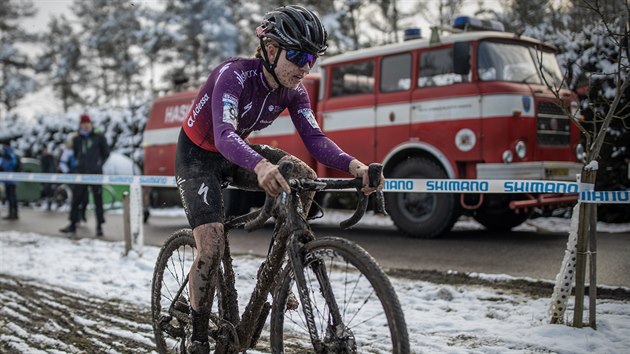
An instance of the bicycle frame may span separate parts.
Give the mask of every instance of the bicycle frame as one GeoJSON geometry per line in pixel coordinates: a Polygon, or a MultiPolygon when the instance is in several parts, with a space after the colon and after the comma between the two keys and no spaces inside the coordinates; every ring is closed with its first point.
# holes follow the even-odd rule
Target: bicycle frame
{"type": "MultiPolygon", "coordinates": [[[[318,335],[316,325],[312,322],[313,316],[308,286],[304,274],[304,259],[301,250],[303,245],[315,239],[301,207],[300,196],[295,190],[289,194],[283,192],[275,199],[267,198],[264,208],[226,221],[224,228],[225,247],[221,264],[222,268],[217,271],[218,278],[217,291],[221,292],[219,311],[223,310],[223,321],[219,318],[211,317],[217,327],[228,325],[230,331],[235,337],[233,342],[220,343],[217,337],[217,346],[236,344],[239,351],[246,350],[255,346],[271,308],[267,301],[269,294],[273,294],[281,279],[278,275],[284,273],[284,267],[291,267],[296,281],[302,309],[308,321],[307,326],[315,350],[320,352],[324,345],[318,335]],[[246,230],[260,227],[269,217],[271,210],[275,210],[276,221],[269,251],[265,260],[258,269],[257,281],[246,306],[240,318],[239,317],[237,294],[235,284],[236,277],[233,269],[228,236],[231,229],[244,225],[246,230]]],[[[342,317],[332,291],[323,262],[316,260],[309,264],[320,283],[326,285],[322,290],[331,310],[332,326],[336,330],[338,325],[343,325],[342,317]]],[[[353,217],[342,223],[342,228],[349,227],[361,218],[367,205],[367,198],[363,198],[353,217]]],[[[347,180],[339,180],[326,182],[310,181],[318,185],[317,189],[328,187],[335,189],[341,189],[350,187],[347,180]]],[[[169,308],[169,313],[178,319],[187,315],[176,309],[177,301],[176,299],[169,308]]],[[[177,300],[188,284],[188,275],[175,296],[177,300]]],[[[361,182],[357,179],[352,187],[359,187],[361,182]]]]}
{"type": "MultiPolygon", "coordinates": [[[[299,202],[297,195],[283,193],[284,202],[289,204],[281,208],[288,212],[284,215],[277,215],[276,226],[273,233],[270,249],[265,261],[259,266],[257,281],[246,306],[239,320],[239,316],[237,294],[235,284],[235,275],[232,264],[232,259],[228,240],[229,230],[240,226],[252,220],[258,215],[260,211],[255,211],[245,215],[237,217],[225,223],[225,248],[222,260],[222,267],[220,279],[217,288],[222,290],[222,301],[220,305],[224,312],[223,318],[230,323],[236,332],[240,350],[245,350],[254,346],[271,308],[269,304],[265,305],[269,294],[272,294],[278,282],[276,278],[278,274],[282,274],[282,269],[285,264],[284,260],[288,249],[293,265],[297,264],[301,273],[301,259],[299,255],[299,250],[302,244],[315,238],[308,224],[295,208],[299,202]],[[300,231],[299,238],[294,231],[300,231]],[[287,247],[290,243],[292,247],[287,247]]],[[[181,319],[186,319],[188,315],[176,309],[177,301],[173,301],[168,311],[174,317],[181,319]]],[[[175,297],[177,300],[188,284],[188,277],[187,275],[175,297]]],[[[303,296],[309,297],[307,290],[303,296]]],[[[313,340],[317,340],[316,336],[313,340]]]]}

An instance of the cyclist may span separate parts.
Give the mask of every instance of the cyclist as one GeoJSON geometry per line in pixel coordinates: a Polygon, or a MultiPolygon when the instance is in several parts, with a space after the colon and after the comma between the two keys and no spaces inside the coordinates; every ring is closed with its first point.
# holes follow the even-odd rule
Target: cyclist
{"type": "MultiPolygon", "coordinates": [[[[364,183],[363,192],[368,195],[383,186],[368,187],[367,166],[344,152],[323,134],[315,120],[307,93],[301,82],[327,48],[327,33],[317,15],[304,7],[292,5],[278,8],[266,14],[256,33],[260,43],[254,58],[231,58],[221,64],[213,71],[200,91],[184,121],[178,140],[175,167],[176,180],[187,218],[192,229],[198,251],[190,271],[189,280],[192,332],[188,349],[189,353],[208,353],[208,319],[216,283],[216,273],[224,246],[223,237],[223,204],[221,188],[229,184],[245,189],[262,189],[271,196],[276,196],[282,191],[291,192],[288,184],[279,171],[277,165],[281,160],[292,160],[300,177],[316,178],[316,173],[300,160],[279,149],[264,145],[248,144],[245,140],[250,133],[268,127],[286,107],[289,111],[293,123],[310,153],[321,163],[362,178],[364,183]]],[[[304,213],[308,210],[311,201],[304,201],[304,213]]]]}

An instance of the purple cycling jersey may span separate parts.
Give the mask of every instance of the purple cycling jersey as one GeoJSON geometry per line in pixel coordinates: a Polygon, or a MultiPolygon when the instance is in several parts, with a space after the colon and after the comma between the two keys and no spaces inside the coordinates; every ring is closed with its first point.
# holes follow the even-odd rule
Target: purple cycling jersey
{"type": "Polygon", "coordinates": [[[183,128],[188,137],[197,145],[206,150],[218,152],[230,161],[249,170],[253,169],[264,158],[248,146],[244,141],[251,132],[260,130],[270,125],[284,109],[288,108],[293,124],[311,155],[322,164],[347,172],[352,157],[344,152],[332,141],[323,134],[315,119],[307,92],[301,83],[296,89],[280,88],[272,90],[264,78],[262,61],[258,59],[233,58],[224,62],[213,71],[197,96],[183,124],[183,128]]]}

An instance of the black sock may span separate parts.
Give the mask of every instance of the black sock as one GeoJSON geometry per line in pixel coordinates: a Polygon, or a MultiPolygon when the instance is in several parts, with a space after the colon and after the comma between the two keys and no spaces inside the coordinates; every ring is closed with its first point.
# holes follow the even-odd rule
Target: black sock
{"type": "Polygon", "coordinates": [[[192,331],[191,339],[192,341],[207,342],[208,340],[208,335],[209,317],[207,313],[194,311],[191,306],[192,331]]]}

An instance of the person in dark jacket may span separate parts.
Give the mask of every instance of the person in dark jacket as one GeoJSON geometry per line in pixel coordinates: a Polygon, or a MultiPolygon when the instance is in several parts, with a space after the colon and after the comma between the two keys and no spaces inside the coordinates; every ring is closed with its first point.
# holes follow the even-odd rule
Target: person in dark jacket
{"type": "MultiPolygon", "coordinates": [[[[2,219],[9,220],[18,220],[18,205],[16,189],[17,191],[17,182],[13,181],[4,181],[5,187],[5,193],[9,208],[9,214],[2,219]]],[[[18,157],[8,142],[4,147],[3,151],[0,157],[0,170],[7,172],[16,172],[18,164],[18,157]]]]}
{"type": "MultiPolygon", "coordinates": [[[[80,118],[80,125],[79,134],[72,140],[72,146],[77,163],[77,174],[102,174],[102,166],[109,156],[109,148],[106,140],[104,136],[94,130],[90,117],[86,114],[82,114],[80,118]]],[[[80,219],[80,203],[84,199],[88,192],[88,186],[91,190],[93,199],[95,205],[96,223],[96,236],[103,236],[102,225],[105,221],[103,212],[102,191],[101,185],[85,185],[81,184],[74,187],[70,215],[70,224],[59,231],[65,233],[76,233],[76,225],[80,219]]]]}
{"type": "MultiPolygon", "coordinates": [[[[48,147],[44,146],[40,157],[41,171],[43,173],[56,173],[56,164],[54,156],[50,153],[48,147]]],[[[42,183],[41,198],[45,200],[47,204],[47,210],[50,211],[52,207],[53,198],[55,187],[55,185],[48,183],[42,183]]]]}

